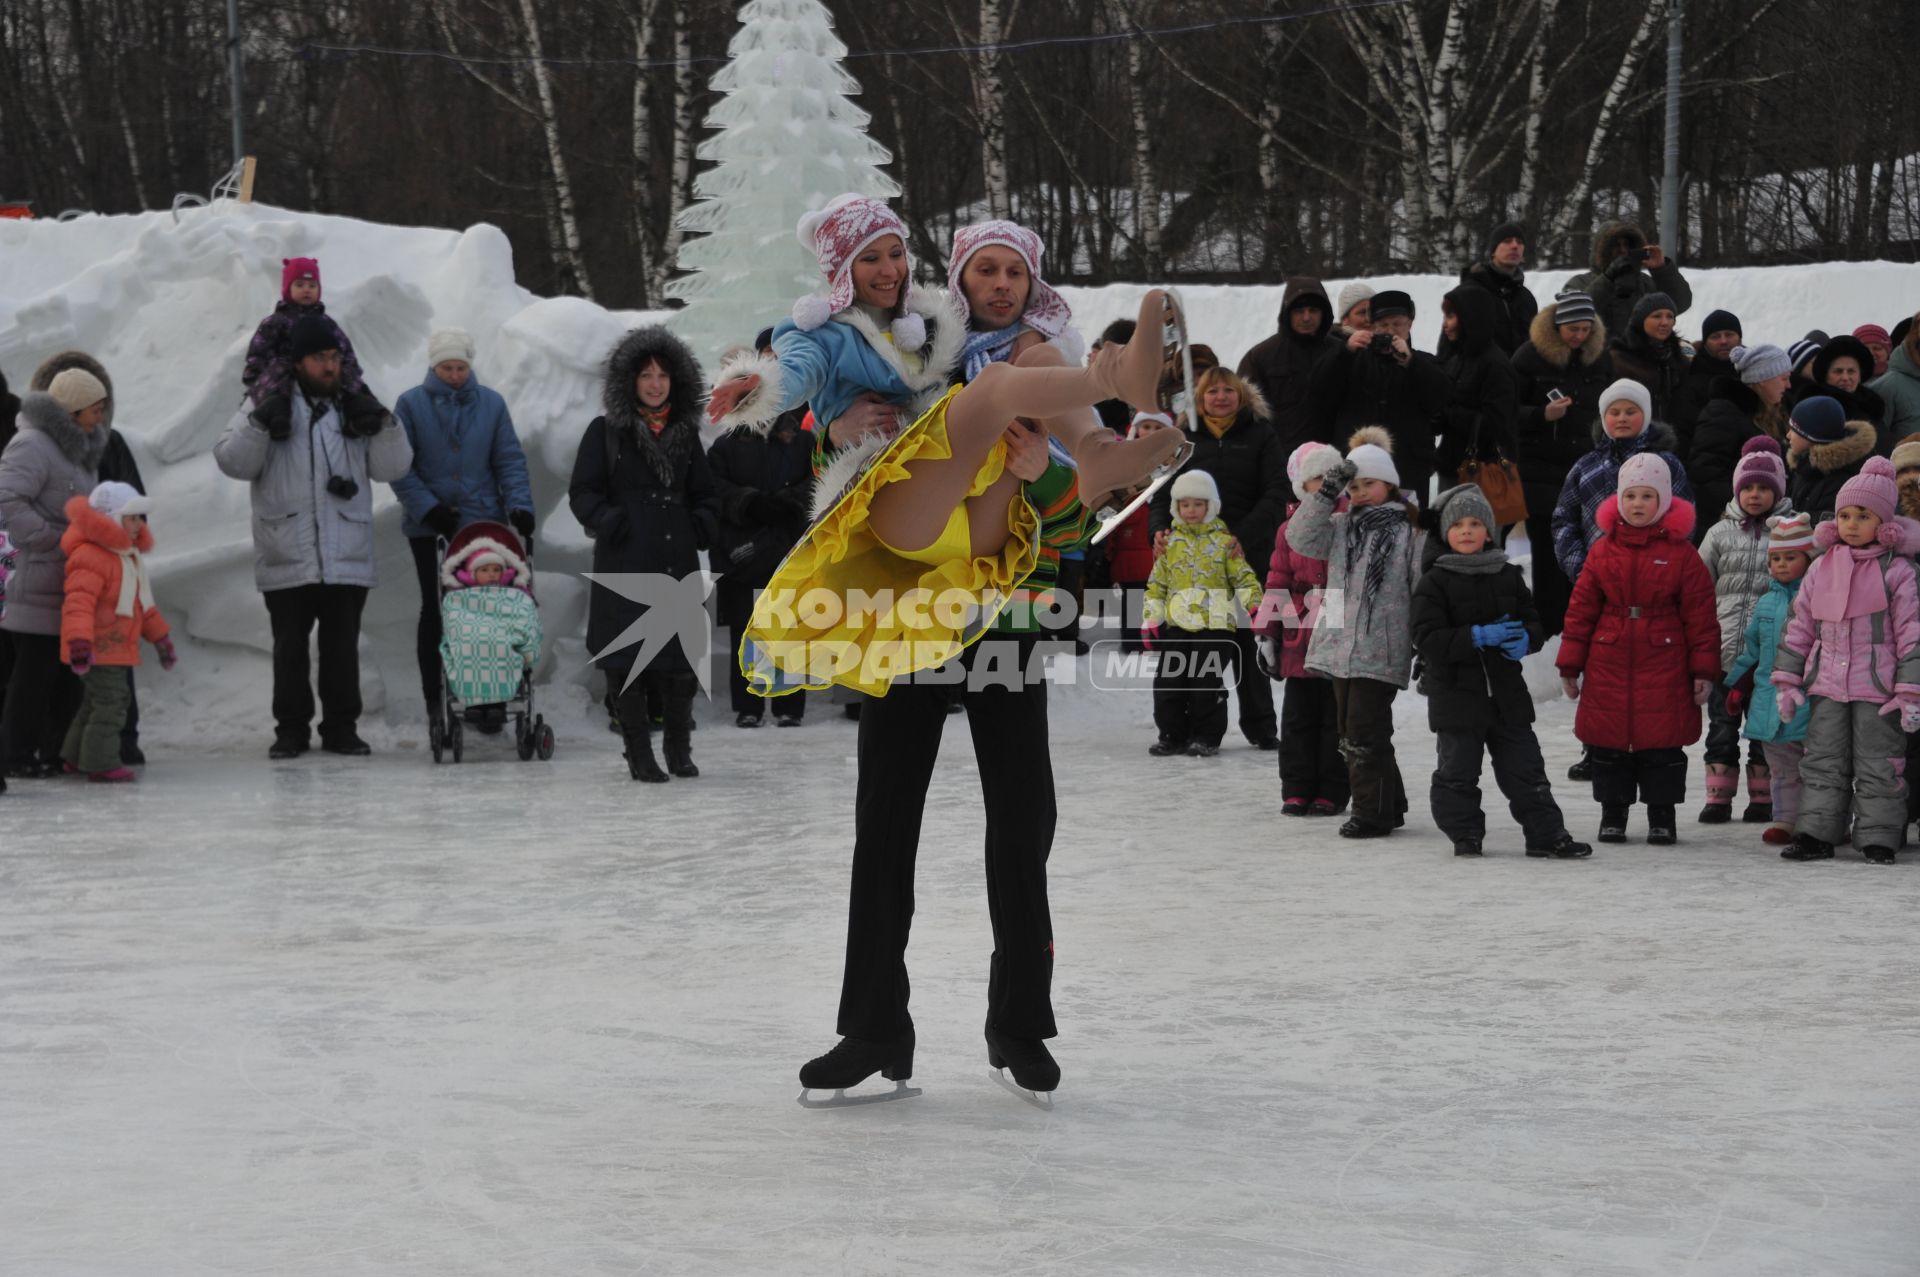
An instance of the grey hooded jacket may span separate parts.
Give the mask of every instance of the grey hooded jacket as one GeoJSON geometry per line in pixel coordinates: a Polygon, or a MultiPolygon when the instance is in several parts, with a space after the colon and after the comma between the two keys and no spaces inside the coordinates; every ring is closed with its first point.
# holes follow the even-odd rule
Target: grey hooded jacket
{"type": "Polygon", "coordinates": [[[90,432],[82,430],[51,395],[35,392],[23,397],[18,420],[19,430],[0,457],[0,523],[17,549],[14,571],[7,584],[5,612],[0,628],[21,634],[58,635],[65,582],[65,555],[59,543],[69,524],[64,508],[72,496],[89,494],[97,484],[96,471],[111,434],[104,424],[90,432]]]}
{"type": "Polygon", "coordinates": [[[1377,680],[1403,689],[1409,686],[1413,653],[1411,613],[1413,589],[1421,575],[1423,534],[1410,519],[1399,531],[1380,595],[1368,598],[1363,587],[1365,564],[1355,563],[1357,578],[1349,575],[1347,560],[1351,542],[1349,513],[1333,513],[1340,492],[1325,484],[1302,501],[1286,526],[1287,543],[1300,555],[1327,561],[1328,576],[1323,608],[1331,609],[1333,599],[1342,601],[1337,618],[1324,609],[1310,639],[1305,665],[1312,670],[1332,678],[1377,680]]]}
{"type": "Polygon", "coordinates": [[[341,434],[342,417],[336,400],[312,405],[303,393],[293,393],[290,438],[276,442],[241,409],[214,450],[215,462],[225,475],[250,482],[256,585],[263,592],[320,584],[372,587],[376,583],[372,504],[373,482],[391,483],[409,473],[412,451],[400,424],[389,413],[374,439],[350,439],[341,434]],[[358,485],[355,495],[344,500],[327,491],[329,480],[337,475],[358,485]]]}

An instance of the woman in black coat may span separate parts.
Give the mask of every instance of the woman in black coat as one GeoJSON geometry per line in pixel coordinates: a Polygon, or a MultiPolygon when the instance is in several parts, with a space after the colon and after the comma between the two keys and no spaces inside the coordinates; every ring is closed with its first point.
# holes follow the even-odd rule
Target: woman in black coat
{"type": "MultiPolygon", "coordinates": [[[[698,550],[714,544],[718,527],[718,498],[700,438],[703,374],[685,343],[657,325],[630,332],[612,351],[603,381],[603,413],[589,424],[580,443],[569,487],[569,508],[594,542],[592,566],[595,573],[655,574],[682,580],[699,572],[698,550]]],[[[692,618],[669,620],[615,650],[610,650],[650,609],[595,581],[590,591],[587,647],[619,696],[619,716],[631,776],[637,780],[667,780],[653,756],[647,692],[657,693],[664,708],[663,746],[668,768],[679,777],[699,775],[691,759],[692,703],[698,684],[678,629],[692,618]]],[[[704,608],[698,621],[705,635],[704,608]]]]}
{"type": "Polygon", "coordinates": [[[1527,343],[1514,352],[1512,364],[1519,395],[1516,461],[1528,507],[1527,534],[1532,550],[1533,592],[1547,636],[1561,632],[1572,586],[1561,569],[1553,548],[1552,516],[1569,471],[1593,446],[1591,431],[1600,414],[1600,396],[1618,377],[1607,344],[1607,331],[1585,293],[1563,293],[1536,314],[1527,343]]]}
{"type": "Polygon", "coordinates": [[[1832,337],[1813,358],[1811,382],[1802,383],[1793,396],[1794,405],[1816,396],[1825,395],[1839,401],[1848,422],[1865,421],[1875,428],[1875,455],[1888,456],[1895,441],[1891,438],[1886,401],[1867,384],[1873,377],[1874,356],[1864,342],[1849,334],[1832,337]]]}
{"type": "Polygon", "coordinates": [[[1470,456],[1476,460],[1514,459],[1518,396],[1516,382],[1508,356],[1494,342],[1502,316],[1502,306],[1493,294],[1478,286],[1460,285],[1445,295],[1442,308],[1446,319],[1443,366],[1453,384],[1453,396],[1447,408],[1442,441],[1436,457],[1436,468],[1446,483],[1470,456]]]}

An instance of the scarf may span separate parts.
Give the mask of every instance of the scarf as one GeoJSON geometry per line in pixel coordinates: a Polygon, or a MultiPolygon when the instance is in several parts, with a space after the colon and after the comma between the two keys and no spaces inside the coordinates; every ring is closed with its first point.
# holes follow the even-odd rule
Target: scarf
{"type": "Polygon", "coordinates": [[[1852,547],[1837,542],[1817,563],[1804,580],[1811,589],[1811,612],[1818,622],[1839,622],[1884,611],[1889,607],[1881,558],[1891,552],[1878,543],[1863,547],[1852,547]]]}
{"type": "Polygon", "coordinates": [[[115,614],[124,617],[133,617],[136,594],[142,608],[151,612],[156,606],[150,580],[145,569],[143,556],[136,548],[115,550],[121,559],[122,573],[115,614]]]}
{"type": "Polygon", "coordinates": [[[1363,600],[1378,599],[1393,551],[1398,542],[1398,529],[1407,524],[1407,508],[1396,502],[1386,504],[1350,509],[1347,515],[1352,532],[1348,542],[1346,562],[1347,579],[1351,582],[1356,562],[1365,559],[1363,600]]]}
{"type": "Polygon", "coordinates": [[[1010,358],[1015,343],[1021,335],[1030,330],[1023,320],[1002,329],[979,331],[969,329],[963,351],[963,380],[970,384],[982,369],[991,363],[1004,362],[1010,358]]]}
{"type": "Polygon", "coordinates": [[[1206,428],[1215,439],[1222,438],[1238,419],[1237,413],[1232,417],[1218,418],[1202,413],[1202,420],[1206,428]]]}
{"type": "Polygon", "coordinates": [[[1472,575],[1489,575],[1501,571],[1510,561],[1504,549],[1489,547],[1473,555],[1466,555],[1450,552],[1439,555],[1435,560],[1435,566],[1451,571],[1472,575]]]}
{"type": "Polygon", "coordinates": [[[666,404],[657,409],[649,410],[643,406],[638,411],[638,417],[647,427],[652,436],[658,438],[668,423],[668,408],[666,404]]]}

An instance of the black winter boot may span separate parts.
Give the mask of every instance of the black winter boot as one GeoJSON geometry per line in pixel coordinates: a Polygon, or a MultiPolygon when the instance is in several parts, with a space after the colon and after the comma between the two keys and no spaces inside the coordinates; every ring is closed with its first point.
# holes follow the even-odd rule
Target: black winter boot
{"type": "Polygon", "coordinates": [[[1602,812],[1597,839],[1603,843],[1625,843],[1627,839],[1626,830],[1629,807],[1623,804],[1607,804],[1602,806],[1602,812]]]}
{"type": "Polygon", "coordinates": [[[1674,845],[1677,841],[1677,824],[1674,806],[1648,804],[1648,833],[1647,840],[1650,845],[1674,845]]]}
{"type": "Polygon", "coordinates": [[[1575,841],[1570,834],[1563,831],[1554,843],[1543,846],[1527,846],[1525,854],[1530,858],[1547,858],[1576,859],[1590,857],[1593,851],[1589,844],[1575,841]]]}
{"type": "Polygon", "coordinates": [[[690,735],[693,729],[693,703],[695,684],[692,674],[675,674],[665,692],[663,750],[667,767],[675,777],[694,778],[699,776],[699,770],[692,760],[690,750],[690,735]]]}
{"type": "Polygon", "coordinates": [[[805,1088],[843,1090],[857,1085],[878,1071],[886,1080],[904,1080],[911,1077],[916,1037],[911,1028],[903,1036],[884,1042],[846,1036],[826,1053],[807,1062],[799,1070],[799,1079],[805,1088]]]}
{"type": "Polygon", "coordinates": [[[1569,780],[1577,782],[1589,782],[1592,778],[1592,759],[1590,747],[1583,745],[1580,759],[1569,768],[1567,775],[1569,780]]]}
{"type": "Polygon", "coordinates": [[[1058,1088],[1061,1075],[1058,1065],[1042,1039],[1013,1037],[998,1032],[989,1026],[985,1033],[990,1067],[1008,1069],[1017,1085],[1033,1092],[1052,1092],[1058,1088]]]}
{"type": "Polygon", "coordinates": [[[654,783],[664,783],[669,779],[656,760],[652,746],[651,733],[643,720],[636,726],[629,726],[623,721],[621,732],[625,745],[624,755],[628,764],[630,776],[633,780],[654,783]]]}
{"type": "Polygon", "coordinates": [[[1831,859],[1835,856],[1833,844],[1806,833],[1796,835],[1793,843],[1780,853],[1783,859],[1800,862],[1831,859]]]}

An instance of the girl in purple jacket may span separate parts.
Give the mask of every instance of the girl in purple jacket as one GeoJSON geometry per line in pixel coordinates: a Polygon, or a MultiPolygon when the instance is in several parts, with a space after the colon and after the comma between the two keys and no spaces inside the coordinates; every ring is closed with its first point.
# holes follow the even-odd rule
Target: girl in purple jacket
{"type": "MultiPolygon", "coordinates": [[[[1349,799],[1349,778],[1339,747],[1339,735],[1330,680],[1305,668],[1306,653],[1328,574],[1326,561],[1301,554],[1288,544],[1284,520],[1277,531],[1265,584],[1268,599],[1261,609],[1273,677],[1284,681],[1279,756],[1283,816],[1332,816],[1344,809],[1349,799]]],[[[1337,448],[1313,441],[1297,447],[1286,464],[1291,489],[1305,496],[1317,492],[1327,472],[1343,459],[1337,448]]],[[[1298,503],[1286,511],[1290,520],[1298,503]]]]}
{"type": "Polygon", "coordinates": [[[1893,864],[1906,822],[1905,732],[1920,729],[1920,592],[1910,555],[1920,548],[1920,523],[1898,516],[1894,467],[1886,458],[1874,457],[1838,493],[1835,517],[1817,527],[1815,541],[1828,549],[1804,577],[1772,674],[1780,715],[1788,719],[1806,702],[1810,713],[1801,772],[1803,795],[1794,842],[1780,854],[1791,861],[1829,860],[1846,832],[1849,810],[1858,808],[1853,840],[1869,863],[1893,864]]]}

